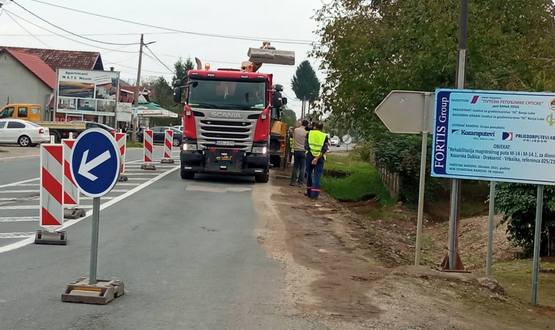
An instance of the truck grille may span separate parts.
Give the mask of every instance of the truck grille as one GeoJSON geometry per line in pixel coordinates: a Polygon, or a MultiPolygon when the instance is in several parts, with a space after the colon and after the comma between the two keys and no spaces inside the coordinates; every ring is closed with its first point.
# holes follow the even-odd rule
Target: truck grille
{"type": "Polygon", "coordinates": [[[198,140],[199,146],[204,149],[211,148],[240,149],[240,150],[249,151],[252,146],[252,139],[254,132],[256,120],[229,120],[221,119],[213,120],[204,118],[196,120],[199,134],[198,140]]]}

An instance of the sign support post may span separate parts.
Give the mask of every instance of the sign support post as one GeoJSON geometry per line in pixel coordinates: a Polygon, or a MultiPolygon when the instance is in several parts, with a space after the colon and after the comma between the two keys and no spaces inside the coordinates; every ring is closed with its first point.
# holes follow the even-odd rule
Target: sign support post
{"type": "Polygon", "coordinates": [[[537,192],[536,212],[535,223],[534,246],[533,258],[532,281],[531,304],[536,305],[537,303],[537,297],[539,265],[540,251],[541,234],[543,206],[544,185],[537,185],[537,192]]]}
{"type": "Polygon", "coordinates": [[[487,252],[486,261],[486,277],[491,277],[492,271],[492,265],[493,243],[494,220],[495,212],[495,203],[496,185],[496,181],[490,181],[489,201],[488,224],[487,252]]]}
{"type": "Polygon", "coordinates": [[[99,226],[100,201],[100,197],[94,197],[93,200],[92,226],[90,260],[89,284],[94,286],[97,282],[97,264],[98,248],[99,226]]]}

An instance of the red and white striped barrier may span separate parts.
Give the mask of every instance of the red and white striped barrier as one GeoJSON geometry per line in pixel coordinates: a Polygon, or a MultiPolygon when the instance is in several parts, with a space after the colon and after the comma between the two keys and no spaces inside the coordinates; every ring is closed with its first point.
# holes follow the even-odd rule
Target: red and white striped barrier
{"type": "Polygon", "coordinates": [[[75,139],[62,139],[63,153],[63,168],[64,176],[63,185],[64,195],[63,202],[64,206],[79,206],[79,190],[72,177],[70,165],[71,161],[71,154],[75,139]]]}
{"type": "Polygon", "coordinates": [[[152,162],[153,156],[153,131],[149,129],[145,129],[147,130],[144,130],[143,138],[144,152],[144,162],[145,164],[150,163],[152,162]]]}
{"type": "Polygon", "coordinates": [[[41,166],[40,177],[40,226],[50,231],[54,231],[63,225],[64,217],[63,201],[64,197],[63,183],[64,179],[63,162],[63,146],[60,144],[41,144],[40,161],[41,166]]]}
{"type": "Polygon", "coordinates": [[[126,142],[127,134],[125,133],[115,133],[115,139],[119,150],[120,156],[120,175],[124,174],[125,170],[126,149],[126,142]]]}
{"type": "Polygon", "coordinates": [[[156,168],[153,163],[152,165],[153,157],[153,131],[149,129],[145,129],[144,132],[143,136],[144,154],[144,160],[143,164],[140,168],[147,170],[155,170],[156,168]]]}
{"type": "Polygon", "coordinates": [[[172,151],[174,136],[174,131],[170,129],[169,129],[165,131],[164,145],[164,149],[163,158],[161,161],[163,163],[173,163],[172,155],[172,151]]]}

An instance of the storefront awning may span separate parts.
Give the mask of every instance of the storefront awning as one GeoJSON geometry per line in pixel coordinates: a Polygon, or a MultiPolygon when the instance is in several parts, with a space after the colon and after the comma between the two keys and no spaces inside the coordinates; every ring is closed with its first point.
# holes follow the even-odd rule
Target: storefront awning
{"type": "Polygon", "coordinates": [[[145,118],[178,118],[178,114],[171,111],[163,108],[155,103],[151,102],[149,103],[145,103],[132,107],[133,115],[145,118]]]}

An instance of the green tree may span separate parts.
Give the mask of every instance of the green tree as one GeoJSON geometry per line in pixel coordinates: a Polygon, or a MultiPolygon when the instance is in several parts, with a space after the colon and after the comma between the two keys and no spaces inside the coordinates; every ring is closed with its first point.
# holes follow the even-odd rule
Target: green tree
{"type": "Polygon", "coordinates": [[[319,97],[321,84],[317,77],[315,72],[308,60],[305,60],[297,67],[296,72],[292,80],[291,84],[292,88],[295,93],[297,98],[303,102],[303,109],[307,109],[306,108],[307,101],[310,108],[319,97]]]}
{"type": "Polygon", "coordinates": [[[174,69],[175,73],[172,80],[172,86],[175,87],[179,86],[183,83],[183,79],[187,76],[187,72],[190,70],[194,69],[194,65],[191,59],[187,58],[184,62],[180,57],[177,62],[174,65],[174,69]]]}
{"type": "Polygon", "coordinates": [[[296,122],[297,118],[296,117],[296,113],[292,110],[284,106],[281,117],[281,121],[285,122],[289,127],[295,127],[296,122]]]}
{"type": "MultiPolygon", "coordinates": [[[[342,115],[372,146],[376,158],[401,175],[401,197],[409,202],[415,198],[410,189],[416,186],[419,162],[419,137],[390,134],[374,114],[374,109],[392,89],[432,91],[439,87],[455,87],[459,0],[438,1],[434,0],[381,0],[377,1],[357,0],[332,0],[322,7],[315,16],[321,41],[311,53],[322,61],[321,69],[328,74],[323,84],[321,101],[325,108],[342,115]]],[[[468,53],[466,88],[531,91],[555,90],[555,29],[554,6],[551,0],[475,0],[469,2],[468,53]]],[[[506,211],[512,222],[523,214],[506,211]]],[[[552,200],[555,196],[546,192],[546,198],[552,200]]],[[[506,189],[519,189],[510,184],[506,189]]]]}

